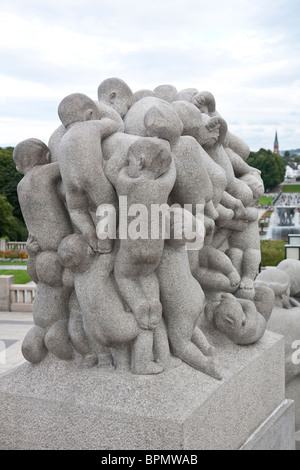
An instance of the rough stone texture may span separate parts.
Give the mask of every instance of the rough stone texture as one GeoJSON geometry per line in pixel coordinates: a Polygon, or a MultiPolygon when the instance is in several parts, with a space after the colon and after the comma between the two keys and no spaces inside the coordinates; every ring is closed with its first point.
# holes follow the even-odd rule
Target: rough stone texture
{"type": "Polygon", "coordinates": [[[295,435],[296,445],[296,450],[300,450],[300,431],[299,431],[298,432],[297,431],[295,435]]]}
{"type": "MultiPolygon", "coordinates": [[[[206,335],[217,350],[216,355],[225,370],[225,379],[220,382],[184,364],[171,371],[154,376],[136,376],[126,373],[120,374],[98,369],[80,370],[71,362],[61,361],[49,354],[42,364],[34,365],[28,363],[2,376],[0,382],[0,420],[1,424],[0,449],[169,449],[239,449],[255,431],[281,404],[285,398],[284,379],[284,347],[282,338],[267,331],[262,340],[253,346],[243,347],[237,346],[218,332],[206,331],[206,335]]],[[[284,430],[289,433],[294,424],[292,419],[286,419],[284,430]]]]}
{"type": "Polygon", "coordinates": [[[294,413],[295,413],[293,400],[285,400],[267,419],[255,432],[239,450],[295,450],[295,436],[292,424],[294,421],[294,413]]]}
{"type": "Polygon", "coordinates": [[[300,295],[300,261],[296,260],[287,259],[278,264],[277,269],[279,269],[283,271],[289,275],[291,283],[290,288],[290,295],[293,297],[299,297],[300,295]]]}
{"type": "Polygon", "coordinates": [[[291,279],[288,271],[281,270],[275,267],[271,267],[258,274],[255,283],[258,285],[264,285],[270,287],[274,291],[275,297],[275,305],[282,308],[287,309],[293,308],[294,306],[300,307],[300,304],[294,299],[290,297],[291,293],[290,294],[291,279]]]}
{"type": "Polygon", "coordinates": [[[294,400],[295,404],[295,425],[296,431],[300,431],[300,375],[298,375],[286,385],[286,397],[292,400],[294,400]]]}

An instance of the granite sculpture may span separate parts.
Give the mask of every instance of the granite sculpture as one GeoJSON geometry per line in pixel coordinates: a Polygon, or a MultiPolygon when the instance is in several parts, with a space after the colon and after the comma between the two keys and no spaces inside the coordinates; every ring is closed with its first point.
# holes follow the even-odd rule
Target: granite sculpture
{"type": "Polygon", "coordinates": [[[35,138],[19,143],[14,152],[16,167],[24,176],[18,187],[19,200],[28,231],[29,273],[38,286],[34,306],[34,325],[23,341],[23,353],[28,362],[39,363],[50,353],[61,360],[72,361],[80,368],[106,368],[111,371],[141,375],[160,374],[184,363],[216,379],[222,380],[222,364],[217,361],[202,325],[202,320],[235,343],[245,345],[259,341],[264,334],[275,296],[271,287],[254,282],[260,260],[256,203],[263,187],[259,172],[245,164],[250,150],[242,140],[230,133],[226,122],[217,111],[215,99],[211,93],[191,88],[179,91],[172,85],[161,85],[152,90],[143,89],[134,93],[124,81],[118,78],[108,78],[98,86],[98,102],[81,93],[74,93],[64,98],[58,106],[58,113],[61,123],[51,136],[47,145],[35,138]]]}

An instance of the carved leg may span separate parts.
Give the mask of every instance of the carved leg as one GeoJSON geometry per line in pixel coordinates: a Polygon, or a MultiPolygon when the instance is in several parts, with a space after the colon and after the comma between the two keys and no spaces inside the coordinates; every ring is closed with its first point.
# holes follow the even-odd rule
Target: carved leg
{"type": "Polygon", "coordinates": [[[133,342],[132,373],[140,375],[157,374],[163,372],[163,367],[161,364],[153,362],[153,332],[149,330],[143,330],[137,337],[133,342]]]}
{"type": "Polygon", "coordinates": [[[182,364],[182,361],[178,358],[171,356],[166,326],[164,320],[162,319],[158,326],[154,331],[154,341],[153,346],[154,358],[158,361],[163,364],[165,370],[169,370],[182,364]]]}
{"type": "Polygon", "coordinates": [[[201,351],[204,355],[208,356],[212,356],[215,350],[215,348],[209,344],[209,343],[203,332],[201,331],[199,327],[196,327],[192,336],[192,341],[201,351]]]}

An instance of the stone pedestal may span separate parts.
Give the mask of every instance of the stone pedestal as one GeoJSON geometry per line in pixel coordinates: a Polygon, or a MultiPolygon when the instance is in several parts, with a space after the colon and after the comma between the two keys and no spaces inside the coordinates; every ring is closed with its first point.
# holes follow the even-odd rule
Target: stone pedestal
{"type": "Polygon", "coordinates": [[[183,364],[175,369],[156,376],[139,376],[100,369],[80,370],[74,364],[61,361],[49,355],[43,363],[35,366],[27,363],[0,378],[0,420],[1,424],[0,449],[71,449],[136,450],[140,449],[155,450],[253,449],[257,448],[286,450],[295,448],[293,403],[285,399],[284,368],[284,347],[283,338],[267,331],[262,340],[254,345],[246,347],[237,346],[217,332],[206,332],[207,337],[217,348],[218,358],[224,370],[224,381],[218,381],[183,364]]]}
{"type": "Polygon", "coordinates": [[[300,376],[297,376],[291,381],[287,384],[286,389],[286,397],[294,401],[295,403],[296,428],[296,431],[300,431],[300,376]]]}

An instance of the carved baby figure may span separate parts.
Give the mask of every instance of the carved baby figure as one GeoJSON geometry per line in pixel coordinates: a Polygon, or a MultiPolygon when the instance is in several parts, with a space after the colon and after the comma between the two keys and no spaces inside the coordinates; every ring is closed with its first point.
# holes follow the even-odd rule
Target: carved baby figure
{"type": "Polygon", "coordinates": [[[119,126],[116,121],[109,119],[100,119],[99,110],[93,100],[83,94],[75,93],[64,98],[60,104],[58,110],[59,116],[67,130],[60,143],[58,155],[59,166],[66,195],[66,201],[71,219],[76,229],[83,234],[92,249],[104,253],[112,250],[112,240],[98,240],[96,234],[96,211],[99,205],[104,204],[116,205],[117,199],[114,189],[105,176],[103,170],[101,140],[117,131],[119,126]]]}
{"type": "MultiPolygon", "coordinates": [[[[225,150],[233,166],[234,172],[237,177],[244,175],[250,171],[250,167],[245,161],[249,156],[250,152],[250,148],[244,141],[227,130],[224,145],[225,150]]],[[[201,112],[213,117],[221,117],[216,108],[216,102],[214,96],[209,91],[199,91],[195,89],[188,89],[180,92],[179,95],[180,96],[194,104],[201,112]]]]}
{"type": "Polygon", "coordinates": [[[189,264],[188,253],[185,246],[187,241],[191,241],[191,235],[188,231],[195,233],[197,229],[196,220],[191,213],[180,208],[171,209],[170,234],[170,239],[166,241],[163,253],[157,272],[160,288],[164,319],[166,323],[171,350],[175,356],[181,359],[192,367],[218,379],[222,379],[222,373],[212,356],[213,350],[205,336],[197,325],[197,321],[204,310],[204,293],[200,285],[192,275],[189,264]],[[181,232],[181,237],[174,235],[181,232]]]}
{"type": "Polygon", "coordinates": [[[172,203],[187,204],[191,205],[193,214],[196,215],[196,205],[202,206],[202,214],[204,209],[206,232],[209,233],[214,229],[214,220],[218,219],[218,214],[212,202],[213,194],[213,186],[205,164],[201,158],[199,145],[193,137],[185,135],[181,137],[183,125],[175,107],[169,103],[158,98],[152,97],[148,97],[139,101],[130,109],[125,118],[125,132],[145,136],[154,136],[169,141],[176,166],[177,176],[175,184],[170,197],[172,203]]]}
{"type": "MultiPolygon", "coordinates": [[[[183,124],[183,130],[181,134],[194,137],[198,143],[198,157],[205,166],[213,187],[213,196],[212,201],[219,215],[215,225],[222,226],[233,218],[235,214],[241,211],[242,203],[236,199],[232,198],[226,191],[228,184],[227,175],[225,169],[211,158],[202,145],[207,145],[214,146],[220,137],[220,124],[212,119],[208,119],[204,118],[199,109],[190,102],[181,100],[173,102],[172,105],[176,110],[183,124]],[[224,200],[224,206],[222,203],[224,200]]],[[[202,182],[202,177],[200,181],[202,182]]]]}
{"type": "Polygon", "coordinates": [[[257,226],[258,216],[258,212],[255,206],[264,192],[264,187],[260,175],[256,172],[246,174],[239,179],[244,181],[252,191],[252,198],[243,197],[242,201],[245,208],[245,220],[248,222],[244,231],[231,231],[228,238],[229,248],[226,252],[241,277],[241,282],[236,295],[248,299],[254,299],[254,280],[258,271],[259,265],[261,260],[260,241],[257,226]]]}
{"type": "Polygon", "coordinates": [[[13,156],[17,170],[24,175],[17,188],[21,210],[29,232],[27,247],[29,255],[28,270],[30,276],[37,284],[37,294],[35,300],[33,313],[35,325],[25,338],[23,345],[23,353],[27,360],[36,363],[42,360],[48,349],[60,358],[67,359],[72,358],[72,351],[68,342],[57,345],[58,329],[62,335],[67,331],[66,322],[68,315],[68,299],[70,292],[63,280],[62,268],[57,259],[57,249],[62,239],[74,231],[67,211],[60,197],[57,186],[60,179],[59,163],[50,163],[50,155],[49,148],[41,141],[37,139],[27,139],[16,146],[13,156]]]}
{"type": "Polygon", "coordinates": [[[116,253],[116,245],[111,253],[104,254],[94,253],[84,238],[81,234],[74,234],[62,240],[58,252],[59,260],[64,267],[71,269],[74,274],[74,283],[76,298],[72,300],[71,317],[77,302],[80,309],[86,334],[90,343],[94,346],[94,350],[97,354],[101,364],[111,362],[112,358],[108,349],[113,348],[116,369],[131,368],[131,341],[135,339],[139,333],[140,329],[133,314],[125,310],[124,304],[118,295],[117,288],[113,273],[116,253]]]}
{"type": "MultiPolygon", "coordinates": [[[[147,233],[145,238],[134,239],[130,237],[120,240],[120,247],[116,257],[115,266],[115,278],[124,300],[136,317],[139,325],[143,329],[134,343],[134,373],[158,373],[162,371],[162,366],[152,361],[153,337],[153,331],[161,321],[162,309],[159,299],[159,288],[157,276],[155,272],[162,255],[164,244],[164,238],[161,232],[156,240],[147,233]]],[[[128,156],[128,166],[123,168],[120,172],[116,184],[116,190],[119,197],[126,196],[128,208],[139,201],[147,210],[146,221],[147,225],[151,214],[151,204],[166,204],[171,190],[175,181],[175,175],[172,167],[174,163],[170,152],[163,142],[155,138],[140,138],[129,147],[128,156]]]]}
{"type": "Polygon", "coordinates": [[[274,302],[274,295],[271,289],[267,288],[258,288],[254,302],[246,299],[239,299],[228,293],[222,295],[220,301],[206,305],[206,315],[208,318],[212,316],[217,329],[231,339],[235,343],[241,345],[246,345],[254,343],[261,339],[266,329],[267,322],[271,314],[274,302]]]}

